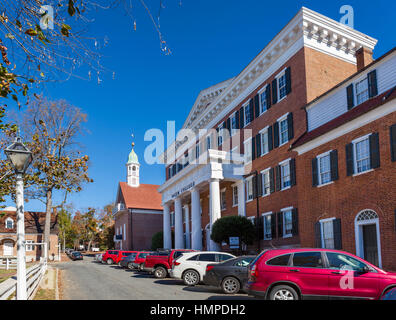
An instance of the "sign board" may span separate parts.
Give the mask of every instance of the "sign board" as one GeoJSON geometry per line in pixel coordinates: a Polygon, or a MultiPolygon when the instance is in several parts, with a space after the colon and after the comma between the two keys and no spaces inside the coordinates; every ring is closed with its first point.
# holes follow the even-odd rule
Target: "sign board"
{"type": "Polygon", "coordinates": [[[231,249],[235,249],[239,248],[239,237],[229,237],[229,244],[231,249]]]}

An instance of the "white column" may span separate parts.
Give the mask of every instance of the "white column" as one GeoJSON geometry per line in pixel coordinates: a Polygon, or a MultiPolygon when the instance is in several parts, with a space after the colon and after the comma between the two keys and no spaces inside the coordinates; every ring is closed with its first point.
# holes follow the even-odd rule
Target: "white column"
{"type": "Polygon", "coordinates": [[[181,198],[176,198],[174,203],[175,207],[175,249],[184,249],[184,239],[183,222],[182,205],[181,198]]]}
{"type": "MultiPolygon", "coordinates": [[[[210,182],[210,215],[210,224],[211,228],[209,229],[213,229],[212,228],[213,223],[221,217],[220,195],[220,188],[219,179],[211,179],[210,182]]],[[[213,251],[217,251],[220,249],[218,244],[213,241],[214,240],[210,240],[210,250],[213,251]]]]}
{"type": "Polygon", "coordinates": [[[164,249],[172,249],[171,229],[170,220],[170,208],[169,204],[164,204],[163,209],[163,243],[164,249]]]}
{"type": "Polygon", "coordinates": [[[17,218],[17,285],[16,300],[27,300],[26,274],[25,234],[24,215],[24,200],[23,179],[22,174],[18,173],[16,177],[16,196],[17,218]]]}
{"type": "Polygon", "coordinates": [[[237,186],[238,190],[238,215],[241,216],[246,216],[246,209],[245,192],[245,185],[244,180],[240,180],[240,181],[237,186]]]}
{"type": "Polygon", "coordinates": [[[186,205],[182,208],[184,208],[184,214],[185,228],[186,238],[185,247],[186,249],[190,249],[191,247],[190,234],[190,222],[189,207],[190,206],[186,205]]]}
{"type": "Polygon", "coordinates": [[[198,189],[194,187],[191,191],[191,200],[192,222],[192,249],[197,250],[202,250],[202,233],[200,207],[200,194],[198,189]]]}

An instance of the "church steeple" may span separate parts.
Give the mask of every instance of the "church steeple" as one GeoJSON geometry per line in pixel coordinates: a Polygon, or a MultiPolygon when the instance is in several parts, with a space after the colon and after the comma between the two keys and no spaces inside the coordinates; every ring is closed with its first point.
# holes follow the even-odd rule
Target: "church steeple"
{"type": "Polygon", "coordinates": [[[126,165],[127,169],[127,184],[132,187],[139,187],[140,182],[139,181],[139,173],[140,165],[138,159],[138,157],[134,150],[134,142],[132,142],[132,149],[128,157],[128,160],[126,165]]]}

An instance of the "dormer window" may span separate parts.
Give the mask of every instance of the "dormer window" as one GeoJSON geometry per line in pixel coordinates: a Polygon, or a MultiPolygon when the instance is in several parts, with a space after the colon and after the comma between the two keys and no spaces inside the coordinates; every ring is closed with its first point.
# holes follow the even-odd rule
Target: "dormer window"
{"type": "Polygon", "coordinates": [[[5,228],[8,229],[13,229],[14,227],[14,222],[12,218],[7,218],[5,222],[5,228]]]}
{"type": "Polygon", "coordinates": [[[356,83],[356,94],[357,106],[365,101],[368,100],[369,96],[368,91],[368,85],[367,78],[365,78],[356,83]]]}

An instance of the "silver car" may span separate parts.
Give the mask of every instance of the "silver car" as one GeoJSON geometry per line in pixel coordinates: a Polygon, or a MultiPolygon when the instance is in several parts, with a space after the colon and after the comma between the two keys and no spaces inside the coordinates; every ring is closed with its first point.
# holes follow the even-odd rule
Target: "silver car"
{"type": "Polygon", "coordinates": [[[95,261],[101,263],[102,262],[102,258],[103,254],[99,253],[100,254],[95,254],[94,262],[95,261]]]}

